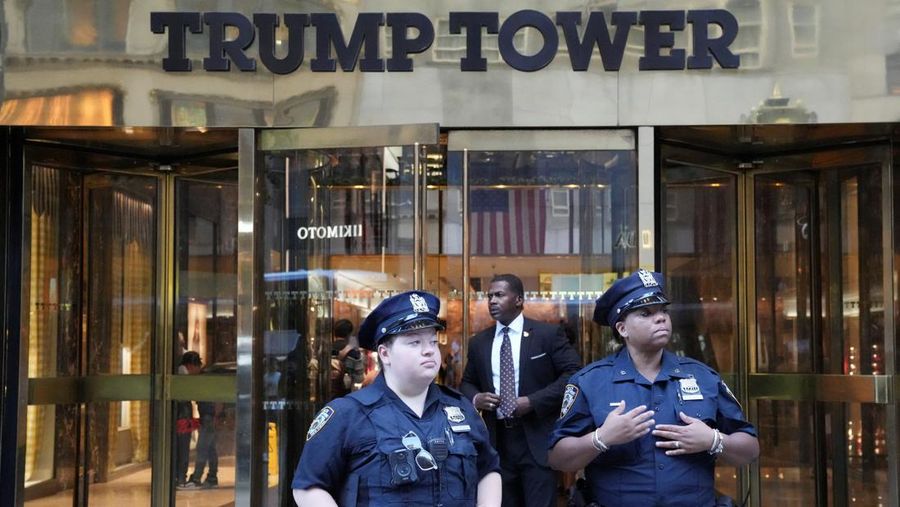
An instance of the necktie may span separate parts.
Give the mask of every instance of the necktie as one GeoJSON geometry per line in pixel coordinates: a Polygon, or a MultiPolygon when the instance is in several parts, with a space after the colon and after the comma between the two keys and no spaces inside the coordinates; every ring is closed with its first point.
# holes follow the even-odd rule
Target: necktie
{"type": "Polygon", "coordinates": [[[515,372],[508,326],[501,329],[503,339],[500,350],[500,396],[501,400],[498,409],[498,417],[502,419],[511,418],[516,406],[515,372]]]}

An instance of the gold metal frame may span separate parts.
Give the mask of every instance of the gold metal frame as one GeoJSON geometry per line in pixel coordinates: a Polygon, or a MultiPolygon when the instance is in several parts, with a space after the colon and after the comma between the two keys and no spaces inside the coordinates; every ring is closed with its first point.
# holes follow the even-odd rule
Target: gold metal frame
{"type": "MultiPolygon", "coordinates": [[[[847,166],[847,158],[852,164],[880,164],[882,171],[882,198],[880,204],[882,215],[882,240],[884,245],[891,245],[891,251],[884,254],[883,274],[884,300],[892,302],[895,311],[890,312],[885,304],[885,375],[857,375],[794,373],[758,373],[755,277],[755,219],[753,210],[755,177],[761,175],[811,169],[807,166],[781,167],[766,166],[765,162],[742,163],[725,155],[696,151],[701,163],[692,162],[683,150],[694,152],[695,148],[684,148],[665,145],[674,155],[666,160],[734,175],[736,184],[737,216],[735,271],[736,275],[737,329],[736,359],[738,367],[733,379],[750,420],[758,420],[756,400],[773,400],[843,402],[889,405],[886,424],[887,446],[890,451],[888,466],[889,503],[900,497],[900,467],[898,463],[900,450],[898,394],[900,390],[900,377],[897,373],[895,336],[896,324],[891,317],[897,310],[894,253],[897,249],[894,234],[894,184],[891,151],[886,143],[875,143],[865,146],[824,147],[816,153],[840,151],[843,157],[820,157],[819,170],[847,166]],[[733,164],[733,169],[715,164],[733,164]]],[[[750,488],[750,505],[760,507],[760,466],[757,462],[741,470],[742,482],[750,488]]],[[[732,375],[722,375],[730,382],[732,375]]],[[[778,158],[774,155],[762,159],[778,158]]]]}
{"type": "MultiPolygon", "coordinates": [[[[171,435],[173,430],[172,405],[174,401],[199,399],[230,403],[235,402],[236,378],[226,375],[211,375],[188,377],[173,374],[174,366],[171,354],[174,338],[174,321],[176,285],[175,246],[175,185],[181,174],[161,174],[150,171],[129,171],[91,167],[99,172],[155,177],[158,183],[157,204],[157,253],[155,285],[156,298],[155,317],[156,342],[153,351],[154,359],[150,374],[128,375],[100,375],[57,377],[27,378],[27,369],[22,369],[21,375],[20,414],[25,414],[24,406],[30,405],[81,404],[96,402],[113,402],[138,400],[151,401],[152,431],[150,461],[153,472],[151,483],[151,504],[160,506],[172,504],[173,485],[170,471],[173,457],[171,435]]],[[[68,149],[57,147],[42,147],[42,153],[64,153],[68,149]]],[[[62,169],[83,170],[83,167],[61,165],[62,169]]],[[[20,350],[25,359],[28,352],[27,342],[20,350]]],[[[23,245],[23,256],[29,255],[27,247],[23,245]]],[[[23,420],[19,425],[20,431],[24,431],[25,425],[23,420]]],[[[16,479],[18,489],[22,479],[20,474],[16,479]]],[[[24,443],[16,452],[24,452],[24,443]]],[[[100,161],[109,155],[98,155],[100,161]]]]}
{"type": "Polygon", "coordinates": [[[427,173],[424,168],[426,157],[421,155],[428,145],[438,145],[440,137],[439,127],[436,123],[363,127],[265,129],[240,129],[239,135],[238,284],[237,322],[238,326],[237,376],[233,392],[237,393],[236,417],[238,438],[236,452],[235,503],[239,505],[254,505],[260,502],[261,491],[266,485],[262,477],[260,451],[267,444],[263,438],[258,402],[261,397],[261,372],[254,372],[254,358],[260,356],[262,344],[261,336],[262,325],[254,312],[264,291],[261,286],[262,258],[259,249],[257,233],[260,229],[262,203],[257,198],[260,182],[259,170],[264,152],[313,149],[356,148],[379,146],[413,146],[414,214],[413,286],[424,289],[427,246],[425,244],[425,202],[427,182],[427,173]]]}

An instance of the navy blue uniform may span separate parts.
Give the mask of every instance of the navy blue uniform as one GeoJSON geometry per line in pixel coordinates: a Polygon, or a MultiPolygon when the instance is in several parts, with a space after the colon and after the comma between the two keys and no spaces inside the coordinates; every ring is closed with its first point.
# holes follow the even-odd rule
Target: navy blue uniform
{"type": "Polygon", "coordinates": [[[478,482],[488,473],[499,472],[499,457],[490,444],[486,428],[470,402],[457,392],[431,383],[427,393],[423,415],[421,419],[387,387],[383,375],[379,375],[371,386],[329,403],[319,414],[310,429],[292,484],[293,489],[320,488],[329,492],[341,507],[359,507],[376,505],[475,507],[478,482]],[[441,438],[449,444],[448,454],[437,470],[416,470],[419,479],[413,484],[393,486],[389,456],[396,450],[405,448],[400,439],[411,431],[417,435],[425,449],[430,450],[429,442],[441,438]]]}
{"type": "MultiPolygon", "coordinates": [[[[679,410],[726,434],[741,432],[756,436],[756,430],[746,419],[739,404],[716,372],[702,363],[664,351],[661,368],[655,382],[651,383],[637,372],[624,346],[619,352],[589,365],[571,377],[567,386],[561,415],[551,435],[550,447],[564,437],[585,435],[603,424],[608,414],[624,399],[626,412],[642,404],[655,411],[655,424],[684,424],[679,417],[679,410]],[[680,380],[694,378],[703,399],[684,400],[680,380]]],[[[715,505],[714,482],[715,457],[705,452],[676,456],[667,456],[664,449],[655,446],[659,439],[650,433],[631,442],[612,446],[584,469],[595,500],[604,507],[631,506],[711,506],[715,505]]]]}

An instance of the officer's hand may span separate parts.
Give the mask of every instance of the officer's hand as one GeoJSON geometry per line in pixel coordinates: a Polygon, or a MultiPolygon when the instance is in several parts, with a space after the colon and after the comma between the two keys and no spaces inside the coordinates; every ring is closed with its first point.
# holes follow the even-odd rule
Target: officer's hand
{"type": "Polygon", "coordinates": [[[652,418],[655,413],[643,404],[626,412],[626,405],[623,399],[615,409],[608,414],[599,430],[599,437],[605,444],[610,446],[627,443],[647,434],[656,422],[652,418]]]}
{"type": "Polygon", "coordinates": [[[521,417],[527,414],[533,410],[530,400],[527,396],[520,396],[516,398],[516,407],[513,413],[513,417],[521,417]]]}
{"type": "Polygon", "coordinates": [[[705,424],[702,420],[688,416],[682,412],[679,412],[679,417],[686,425],[676,425],[660,424],[654,429],[653,435],[664,440],[657,441],[656,447],[667,449],[666,454],[672,456],[697,453],[710,450],[714,437],[714,430],[705,424]]]}
{"type": "Polygon", "coordinates": [[[500,402],[500,396],[494,393],[487,392],[483,392],[475,395],[473,402],[476,409],[481,410],[488,410],[492,411],[498,409],[500,402]]]}

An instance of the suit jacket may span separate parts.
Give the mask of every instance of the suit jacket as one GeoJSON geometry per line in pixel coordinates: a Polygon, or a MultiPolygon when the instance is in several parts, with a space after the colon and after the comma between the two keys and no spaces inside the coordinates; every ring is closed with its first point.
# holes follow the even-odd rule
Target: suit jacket
{"type": "MultiPolygon", "coordinates": [[[[536,462],[547,467],[548,441],[550,432],[560,412],[564,389],[569,377],[581,368],[581,358],[567,340],[560,326],[540,322],[525,318],[519,358],[519,396],[526,396],[530,399],[533,410],[521,418],[529,449],[536,462]]],[[[495,392],[492,375],[491,354],[496,328],[492,326],[471,337],[468,346],[467,362],[459,390],[471,401],[478,392],[495,392]]],[[[492,444],[496,448],[496,430],[497,420],[495,411],[483,411],[482,416],[488,429],[492,444]]]]}

